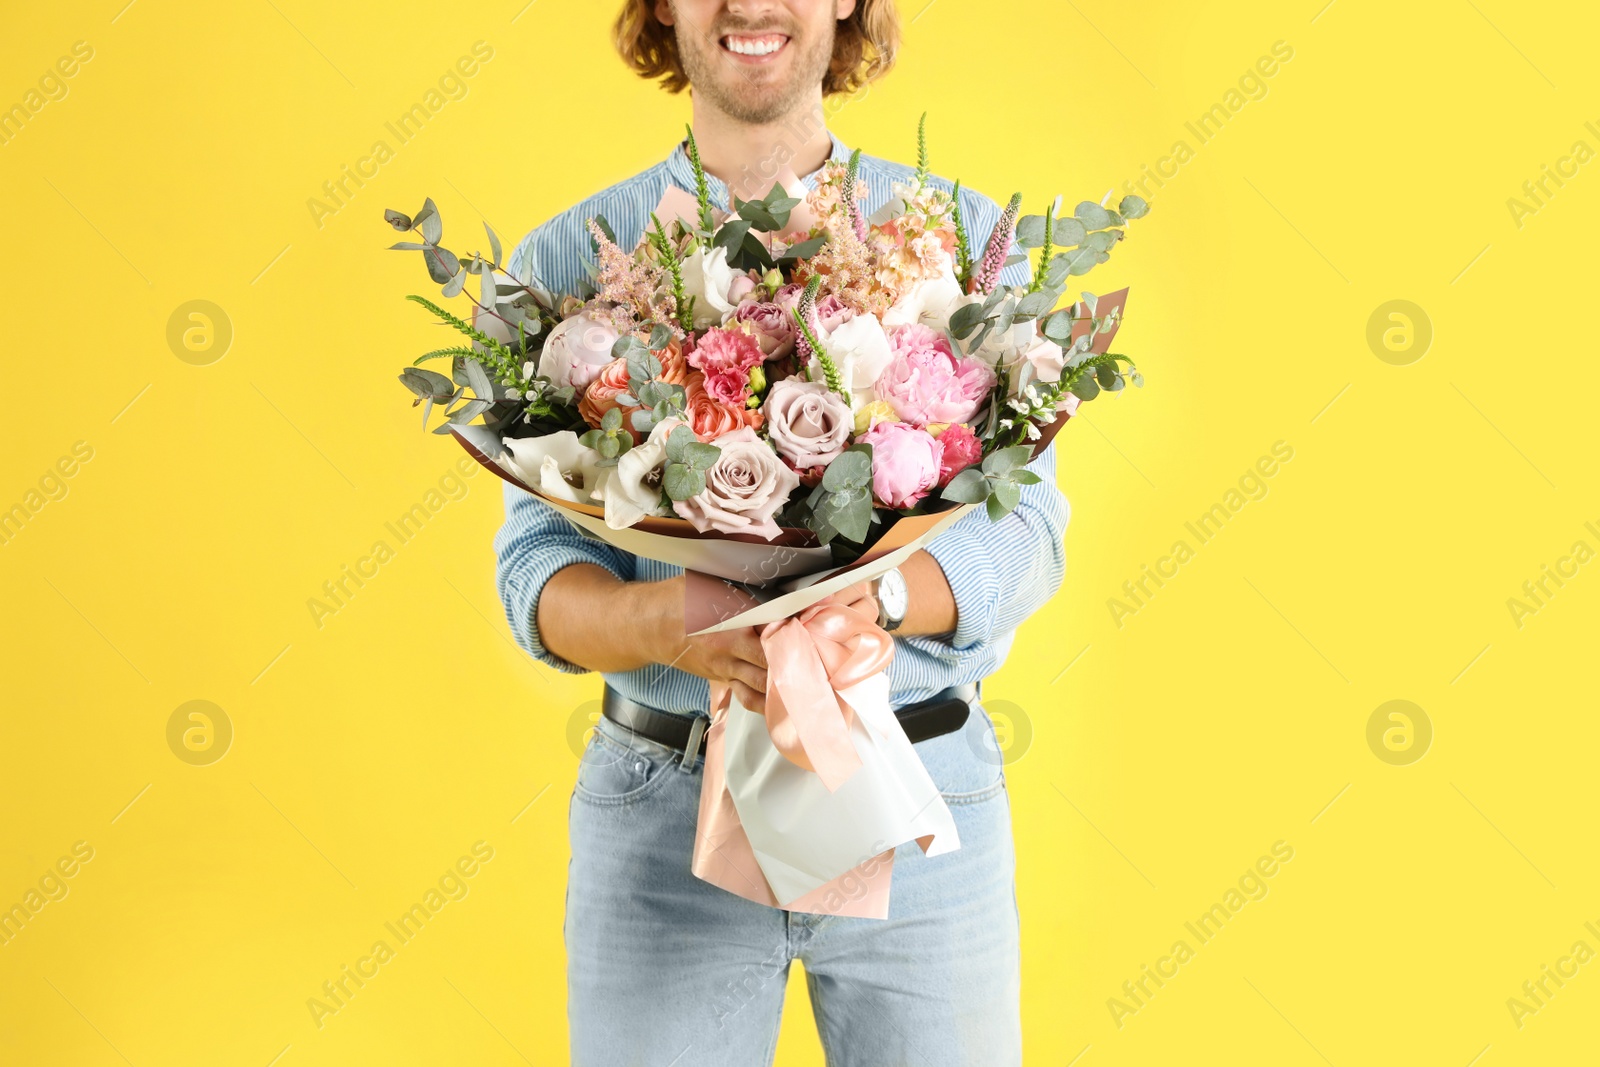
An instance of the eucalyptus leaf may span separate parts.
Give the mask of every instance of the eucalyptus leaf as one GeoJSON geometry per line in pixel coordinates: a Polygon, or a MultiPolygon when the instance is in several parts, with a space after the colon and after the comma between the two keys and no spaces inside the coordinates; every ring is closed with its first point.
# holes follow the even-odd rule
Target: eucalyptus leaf
{"type": "Polygon", "coordinates": [[[1058,217],[1055,222],[1054,229],[1055,240],[1058,245],[1067,246],[1077,245],[1083,241],[1087,234],[1087,230],[1083,223],[1072,217],[1058,217]]]}
{"type": "Polygon", "coordinates": [[[392,209],[385,209],[384,218],[396,231],[405,232],[413,229],[413,222],[411,217],[392,209]]]}
{"type": "Polygon", "coordinates": [[[1015,243],[1022,248],[1035,248],[1040,247],[1044,244],[1045,216],[1036,214],[1030,214],[1019,219],[1015,231],[1015,243]]]}
{"type": "Polygon", "coordinates": [[[982,501],[988,494],[987,478],[979,467],[968,467],[955,475],[941,492],[941,499],[950,500],[965,503],[976,503],[982,501]]]}
{"type": "Polygon", "coordinates": [[[1110,224],[1111,218],[1108,212],[1098,204],[1091,201],[1083,201],[1077,205],[1073,215],[1089,230],[1099,230],[1110,224]]]}
{"type": "Polygon", "coordinates": [[[496,265],[500,263],[502,255],[502,247],[499,239],[487,222],[485,222],[484,227],[490,243],[491,254],[496,265]]]}
{"type": "Polygon", "coordinates": [[[1127,195],[1120,201],[1118,210],[1125,219],[1135,219],[1145,216],[1150,210],[1148,202],[1138,195],[1127,195]]]}

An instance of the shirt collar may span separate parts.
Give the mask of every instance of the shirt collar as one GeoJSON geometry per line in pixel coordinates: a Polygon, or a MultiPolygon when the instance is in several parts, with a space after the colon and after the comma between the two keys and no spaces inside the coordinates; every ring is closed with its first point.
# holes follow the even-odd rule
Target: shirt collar
{"type": "MultiPolygon", "coordinates": [[[[687,152],[687,141],[683,140],[676,145],[666,161],[668,176],[681,187],[691,193],[695,191],[694,169],[687,152]]],[[[729,203],[728,190],[725,181],[707,172],[706,177],[709,196],[713,206],[725,206],[729,203]]],[[[847,163],[852,151],[830,129],[831,150],[827,162],[847,163]]],[[[814,190],[823,170],[820,168],[800,177],[807,191],[814,190]]]]}

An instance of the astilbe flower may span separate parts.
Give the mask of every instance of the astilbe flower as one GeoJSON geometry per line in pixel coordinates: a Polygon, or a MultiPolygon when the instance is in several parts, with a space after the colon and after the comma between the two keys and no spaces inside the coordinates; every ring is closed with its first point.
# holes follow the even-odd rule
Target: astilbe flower
{"type": "Polygon", "coordinates": [[[597,285],[600,299],[610,303],[609,316],[617,329],[630,331],[642,322],[659,321],[671,327],[675,309],[664,269],[658,265],[625,252],[608,237],[593,218],[587,220],[587,227],[597,243],[600,270],[597,285]]]}
{"type": "Polygon", "coordinates": [[[969,293],[987,294],[992,293],[998,283],[1000,273],[1010,252],[1021,204],[1021,193],[1016,193],[1011,199],[991,235],[982,259],[975,270],[969,286],[969,293]]]}

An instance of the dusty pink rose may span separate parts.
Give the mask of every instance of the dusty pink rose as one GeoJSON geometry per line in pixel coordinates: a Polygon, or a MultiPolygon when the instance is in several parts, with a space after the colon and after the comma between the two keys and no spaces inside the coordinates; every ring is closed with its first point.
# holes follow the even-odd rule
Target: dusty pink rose
{"type": "Polygon", "coordinates": [[[538,361],[538,373],[558,385],[572,385],[580,395],[612,359],[611,348],[620,335],[610,324],[585,311],[564,319],[550,331],[538,361]]]}
{"type": "Polygon", "coordinates": [[[722,452],[706,472],[706,487],[688,500],[674,502],[674,510],[701,532],[755,533],[769,540],[777,537],[781,531],[772,517],[799,485],[799,478],[752,429],[746,426],[720,436],[712,441],[722,452]]]}
{"type": "Polygon", "coordinates": [[[738,305],[731,324],[749,331],[756,340],[766,359],[780,358],[794,349],[796,331],[792,316],[781,304],[774,302],[749,301],[738,305]]]}
{"type": "Polygon", "coordinates": [[[943,429],[937,436],[941,449],[940,469],[937,484],[941,489],[959,472],[979,462],[982,457],[982,445],[969,425],[963,423],[953,423],[943,429]]]}
{"type": "Polygon", "coordinates": [[[750,370],[765,359],[762,350],[754,337],[745,331],[714,328],[707,331],[694,343],[687,356],[689,364],[704,373],[706,391],[715,398],[729,404],[743,404],[748,394],[750,370]]]}
{"type": "Polygon", "coordinates": [[[838,327],[854,318],[855,311],[843,303],[837,295],[830,293],[815,302],[814,310],[818,325],[824,337],[838,327]]]}
{"type": "Polygon", "coordinates": [[[854,420],[850,407],[839,395],[830,391],[824,383],[790,379],[774,382],[763,404],[768,435],[777,451],[798,469],[824,466],[838,456],[848,444],[854,420]]]}
{"type": "Polygon", "coordinates": [[[900,509],[914,507],[937,483],[940,475],[942,448],[940,441],[924,429],[901,422],[882,422],[856,439],[872,445],[872,484],[874,497],[888,507],[900,509]]]}
{"type": "Polygon", "coordinates": [[[754,289],[757,283],[748,273],[736,275],[729,287],[727,295],[728,301],[736,305],[745,300],[754,289]]]}
{"type": "Polygon", "coordinates": [[[989,397],[997,382],[995,372],[983,362],[954,355],[946,338],[927,327],[911,324],[892,328],[889,333],[895,356],[875,382],[876,397],[889,402],[901,419],[918,426],[933,422],[965,422],[971,419],[989,397]]]}

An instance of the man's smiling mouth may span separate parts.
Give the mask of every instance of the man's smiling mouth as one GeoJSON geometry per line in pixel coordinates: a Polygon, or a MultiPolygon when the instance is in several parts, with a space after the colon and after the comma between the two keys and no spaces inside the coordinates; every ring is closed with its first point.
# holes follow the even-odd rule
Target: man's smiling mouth
{"type": "Polygon", "coordinates": [[[766,33],[762,34],[729,34],[721,38],[720,43],[723,49],[738,56],[755,59],[766,58],[779,52],[789,42],[789,36],[777,33],[766,33]]]}

